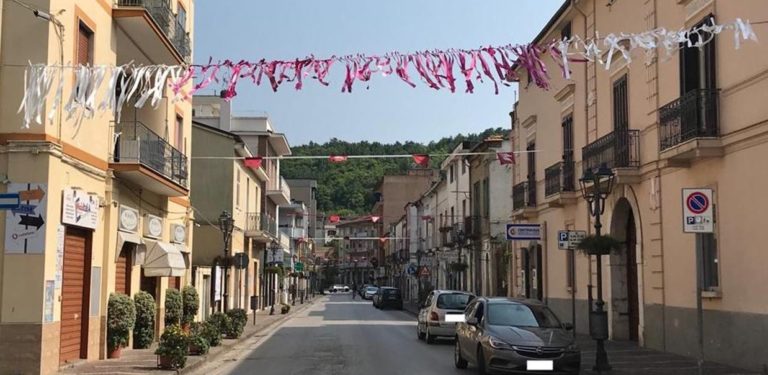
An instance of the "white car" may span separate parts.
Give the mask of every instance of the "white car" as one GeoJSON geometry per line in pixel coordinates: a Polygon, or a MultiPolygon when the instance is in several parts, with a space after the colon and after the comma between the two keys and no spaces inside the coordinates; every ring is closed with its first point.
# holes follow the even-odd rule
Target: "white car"
{"type": "Polygon", "coordinates": [[[372,300],[374,295],[378,292],[379,288],[374,286],[367,286],[364,291],[363,298],[367,300],[372,300]]]}
{"type": "Polygon", "coordinates": [[[436,338],[443,337],[451,338],[455,337],[457,321],[461,320],[464,316],[465,307],[476,297],[469,292],[449,290],[434,290],[428,296],[418,315],[417,324],[417,337],[421,340],[425,340],[429,344],[434,343],[436,338]]]}

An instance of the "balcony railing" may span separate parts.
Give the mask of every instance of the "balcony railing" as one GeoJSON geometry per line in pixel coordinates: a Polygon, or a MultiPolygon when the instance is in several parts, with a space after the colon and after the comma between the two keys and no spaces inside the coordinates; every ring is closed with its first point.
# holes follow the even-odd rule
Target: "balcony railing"
{"type": "Polygon", "coordinates": [[[513,209],[516,210],[525,208],[529,208],[536,207],[536,200],[535,189],[535,185],[526,181],[513,186],[513,209]]]}
{"type": "Polygon", "coordinates": [[[111,162],[118,164],[140,164],[152,170],[185,188],[188,186],[187,157],[180,151],[172,146],[165,140],[139,121],[115,123],[113,129],[116,139],[111,162]]]}
{"type": "Polygon", "coordinates": [[[660,136],[659,134],[660,152],[694,138],[703,137],[717,137],[719,133],[718,108],[719,90],[713,89],[701,89],[690,91],[684,95],[659,109],[660,136]]]}
{"type": "Polygon", "coordinates": [[[262,213],[247,213],[246,218],[246,231],[260,231],[271,235],[277,237],[277,225],[275,219],[269,216],[262,213]]]}
{"type": "Polygon", "coordinates": [[[573,161],[561,161],[545,169],[545,195],[549,196],[563,192],[570,192],[574,191],[574,165],[573,161]]]}
{"type": "Polygon", "coordinates": [[[614,131],[604,136],[589,144],[582,149],[582,166],[584,170],[597,168],[604,162],[608,168],[635,168],[639,166],[639,130],[628,130],[614,131]]]}
{"type": "Polygon", "coordinates": [[[166,0],[117,0],[117,7],[140,7],[146,9],[153,20],[158,27],[165,35],[177,51],[183,58],[189,59],[191,55],[191,45],[189,37],[183,26],[177,22],[170,5],[170,1],[166,0]]]}

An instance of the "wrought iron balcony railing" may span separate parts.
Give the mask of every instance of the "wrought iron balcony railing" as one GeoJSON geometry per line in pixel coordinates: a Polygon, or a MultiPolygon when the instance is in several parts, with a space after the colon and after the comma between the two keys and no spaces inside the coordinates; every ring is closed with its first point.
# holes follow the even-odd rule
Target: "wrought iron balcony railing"
{"type": "Polygon", "coordinates": [[[188,188],[188,166],[187,157],[180,151],[172,146],[165,140],[139,121],[114,123],[113,130],[116,139],[111,162],[118,164],[140,164],[156,172],[184,188],[188,188]]]}
{"type": "Polygon", "coordinates": [[[614,131],[604,136],[589,144],[582,149],[582,166],[584,170],[597,168],[604,162],[608,168],[635,168],[639,166],[640,159],[639,150],[639,130],[631,129],[633,130],[626,130],[614,131]]]}
{"type": "Polygon", "coordinates": [[[575,169],[573,161],[561,161],[545,169],[545,195],[549,196],[563,192],[570,192],[574,191],[574,169],[575,169]]]}
{"type": "Polygon", "coordinates": [[[659,109],[659,122],[660,126],[659,139],[659,149],[663,151],[694,138],[703,137],[717,137],[719,133],[718,104],[719,100],[719,89],[700,89],[690,91],[684,95],[659,109]]]}
{"type": "Polygon", "coordinates": [[[277,225],[275,219],[263,213],[248,213],[246,217],[246,231],[260,231],[272,235],[273,237],[277,237],[277,225]]]}
{"type": "Polygon", "coordinates": [[[190,39],[183,25],[179,24],[176,20],[168,0],[117,0],[117,7],[140,7],[146,9],[153,20],[158,27],[168,39],[180,55],[187,60],[191,57],[191,46],[190,39]]]}
{"type": "Polygon", "coordinates": [[[526,208],[536,207],[536,195],[535,184],[526,181],[513,186],[513,209],[516,210],[526,208]]]}

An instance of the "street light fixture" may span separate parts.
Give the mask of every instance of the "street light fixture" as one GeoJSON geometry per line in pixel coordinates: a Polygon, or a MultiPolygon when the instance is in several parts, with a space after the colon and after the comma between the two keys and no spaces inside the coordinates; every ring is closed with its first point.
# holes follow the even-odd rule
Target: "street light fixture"
{"type": "MultiPolygon", "coordinates": [[[[272,254],[272,263],[276,263],[275,258],[276,260],[276,254],[279,249],[280,251],[280,246],[278,242],[274,240],[272,240],[272,241],[269,248],[272,254]]],[[[270,289],[271,302],[270,311],[270,315],[274,315],[275,295],[274,287],[270,289]]]]}
{"type": "MultiPolygon", "coordinates": [[[[599,217],[604,213],[606,200],[611,193],[613,186],[615,175],[603,162],[597,170],[587,169],[579,181],[583,198],[587,201],[590,215],[595,218],[594,228],[596,236],[600,237],[602,225],[599,217]]],[[[608,327],[607,314],[604,310],[604,302],[602,298],[602,255],[596,255],[597,277],[597,300],[594,307],[590,305],[590,334],[597,344],[596,361],[593,370],[598,371],[606,371],[611,369],[604,346],[604,342],[608,337],[608,327]]]]}
{"type": "Polygon", "coordinates": [[[231,237],[234,226],[234,220],[229,212],[224,210],[219,217],[219,227],[223,235],[224,247],[224,253],[223,262],[224,267],[223,278],[224,295],[223,309],[225,313],[228,309],[228,271],[230,264],[230,251],[231,237]]]}

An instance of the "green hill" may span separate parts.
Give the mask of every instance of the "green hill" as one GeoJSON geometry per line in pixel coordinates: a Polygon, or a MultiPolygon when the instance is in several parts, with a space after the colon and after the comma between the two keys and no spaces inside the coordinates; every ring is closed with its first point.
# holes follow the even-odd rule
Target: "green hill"
{"type": "MultiPolygon", "coordinates": [[[[372,191],[380,178],[385,175],[405,173],[413,164],[410,158],[366,158],[364,159],[351,159],[343,163],[331,163],[324,159],[289,159],[281,161],[281,174],[288,179],[299,178],[314,179],[318,181],[318,211],[346,216],[368,213],[374,202],[372,191]]],[[[412,142],[385,144],[378,142],[346,142],[334,138],[323,144],[313,143],[292,147],[294,155],[385,155],[424,153],[448,153],[461,142],[466,141],[474,143],[494,134],[507,134],[509,129],[497,128],[490,128],[478,134],[460,134],[424,144],[412,142]]],[[[438,167],[443,158],[431,160],[432,167],[438,167]]]]}

